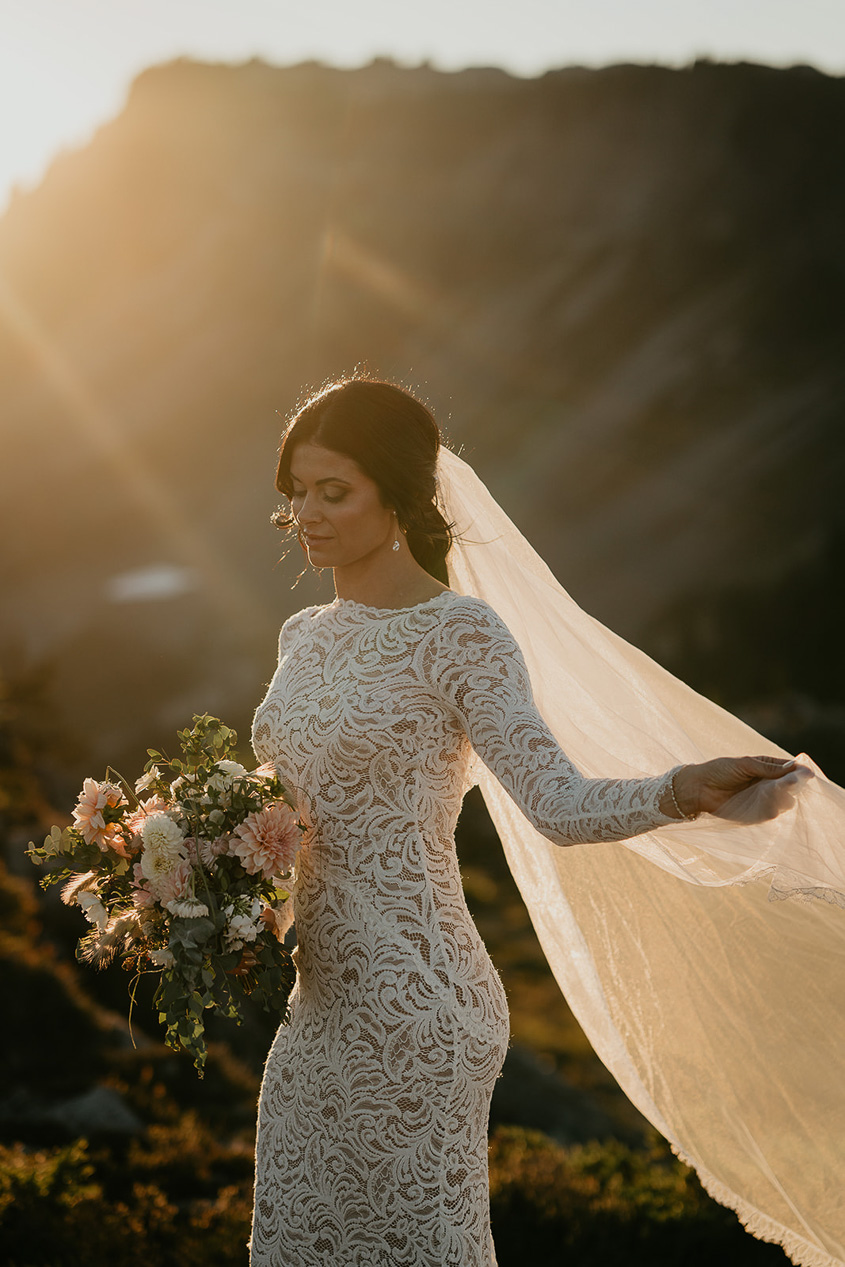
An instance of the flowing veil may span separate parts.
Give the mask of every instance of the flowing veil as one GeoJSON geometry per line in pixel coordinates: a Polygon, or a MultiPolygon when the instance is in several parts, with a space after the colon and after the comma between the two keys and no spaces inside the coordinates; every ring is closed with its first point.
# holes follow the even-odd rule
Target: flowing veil
{"type": "MultiPolygon", "coordinates": [[[[808,1267],[845,1265],[845,847],[845,793],[803,756],[806,770],[734,798],[723,811],[622,842],[559,848],[537,834],[489,772],[479,767],[479,783],[554,976],[595,1050],[637,1108],[661,1131],[716,1199],[734,1209],[752,1234],[781,1244],[793,1260],[808,1267]]],[[[451,586],[486,600],[509,626],[526,659],[538,707],[567,755],[586,776],[650,777],[675,765],[723,755],[785,755],[781,749],[687,686],[579,609],[467,464],[444,448],[437,468],[441,506],[459,535],[448,557],[451,586]]]]}

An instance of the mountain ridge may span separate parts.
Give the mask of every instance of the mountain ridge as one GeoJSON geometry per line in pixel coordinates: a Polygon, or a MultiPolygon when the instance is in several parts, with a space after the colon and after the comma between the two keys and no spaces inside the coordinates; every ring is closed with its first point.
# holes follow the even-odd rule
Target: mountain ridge
{"type": "MultiPolygon", "coordinates": [[[[735,639],[724,594],[779,590],[826,559],[843,523],[842,369],[845,173],[837,141],[845,121],[844,82],[811,70],[699,62],[680,71],[657,67],[566,68],[526,81],[489,68],[447,73],[380,62],[353,72],[323,67],[216,66],[180,61],[141,74],[123,111],[83,148],[56,161],[38,190],[17,196],[0,223],[0,393],[6,454],[0,484],[7,524],[0,645],[19,644],[54,664],[57,706],[82,730],[96,758],[112,743],[128,755],[206,706],[245,719],[271,669],[274,632],[284,615],[319,591],[310,580],[286,596],[298,567],[277,571],[278,544],[265,524],[275,502],[271,476],[281,422],[303,388],[361,362],[424,391],[445,426],[570,591],[591,612],[683,673],[690,643],[710,688],[719,693],[718,663],[735,639]],[[114,576],[161,563],[198,576],[197,588],[165,601],[117,605],[107,598],[114,576]],[[97,670],[119,664],[107,688],[97,670]]],[[[759,689],[770,691],[800,669],[787,647],[759,689]]]]}

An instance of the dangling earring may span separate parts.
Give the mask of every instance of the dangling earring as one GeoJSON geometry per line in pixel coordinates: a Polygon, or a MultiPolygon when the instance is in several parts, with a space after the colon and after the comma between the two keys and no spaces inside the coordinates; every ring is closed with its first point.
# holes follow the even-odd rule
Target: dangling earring
{"type": "MultiPolygon", "coordinates": [[[[394,540],[392,547],[392,550],[395,552],[399,551],[400,547],[400,543],[397,535],[394,540]]],[[[398,516],[396,516],[396,512],[394,512],[394,516],[396,519],[396,528],[397,534],[399,529],[398,516]]]]}

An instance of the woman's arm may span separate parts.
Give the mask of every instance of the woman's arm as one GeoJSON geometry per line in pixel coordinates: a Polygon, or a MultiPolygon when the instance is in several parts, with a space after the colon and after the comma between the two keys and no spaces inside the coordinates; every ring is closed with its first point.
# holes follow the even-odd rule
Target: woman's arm
{"type": "Polygon", "coordinates": [[[776,777],[787,769],[767,758],[726,759],[679,767],[655,777],[638,779],[584,778],[563,752],[536,707],[523,657],[510,632],[491,608],[477,599],[451,605],[442,626],[431,672],[432,683],[454,710],[472,745],[535,828],[552,841],[562,845],[626,839],[704,811],[713,812],[737,792],[761,778],[776,777]]]}

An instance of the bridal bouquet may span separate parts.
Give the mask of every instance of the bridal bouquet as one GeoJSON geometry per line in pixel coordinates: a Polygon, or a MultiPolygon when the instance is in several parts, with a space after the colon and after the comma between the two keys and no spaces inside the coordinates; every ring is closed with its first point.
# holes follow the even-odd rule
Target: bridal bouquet
{"type": "Polygon", "coordinates": [[[53,827],[40,848],[31,843],[28,855],[36,865],[49,863],[53,868],[42,881],[43,888],[64,880],[63,902],[80,907],[92,928],[79,942],[76,957],[103,967],[117,955],[134,975],[131,999],[142,973],[157,973],[159,980],[154,999],[170,1047],[188,1050],[201,1076],[207,1054],[203,1018],[207,1008],[240,1022],[242,1002],[248,995],[285,1017],[296,972],[282,939],[292,920],[288,887],[303,828],[273,767],[266,765],[251,773],[231,758],[238,736],[214,717],[195,717],[192,730],[179,731],[182,756],[173,760],[150,748],[145,772],[132,789],[109,769],[104,782],[86,778],[69,828],[53,827]]]}

